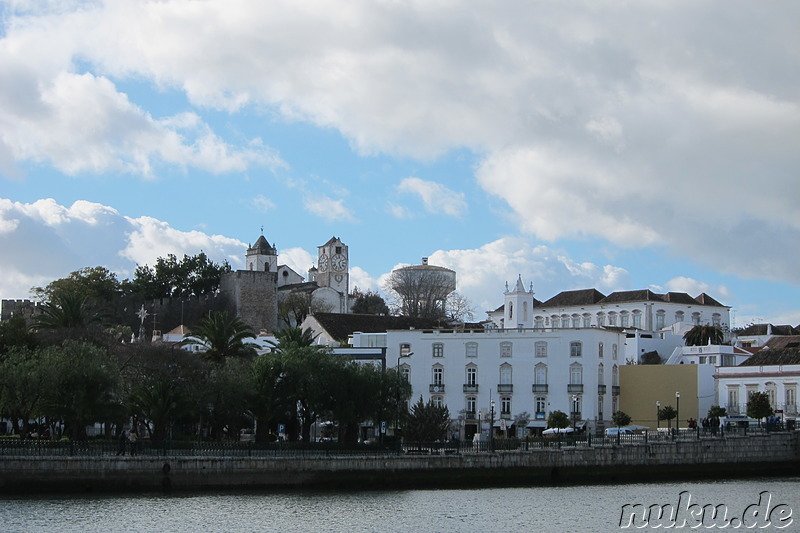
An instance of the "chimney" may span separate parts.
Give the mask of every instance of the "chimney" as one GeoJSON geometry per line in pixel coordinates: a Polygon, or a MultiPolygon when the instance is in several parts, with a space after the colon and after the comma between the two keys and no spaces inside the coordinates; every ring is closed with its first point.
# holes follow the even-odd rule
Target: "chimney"
{"type": "Polygon", "coordinates": [[[422,260],[422,265],[428,265],[428,257],[423,257],[422,260]]]}

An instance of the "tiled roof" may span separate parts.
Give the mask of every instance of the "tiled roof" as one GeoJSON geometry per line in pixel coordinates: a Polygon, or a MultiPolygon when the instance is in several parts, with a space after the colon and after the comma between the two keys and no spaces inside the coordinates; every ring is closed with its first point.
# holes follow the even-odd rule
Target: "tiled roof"
{"type": "Polygon", "coordinates": [[[768,335],[768,326],[771,326],[771,335],[800,335],[800,329],[787,325],[756,324],[755,324],[751,324],[743,329],[736,332],[738,336],[753,336],[768,335]]]}
{"type": "Polygon", "coordinates": [[[764,345],[770,349],[800,348],[800,335],[791,335],[787,336],[772,336],[764,345]]]}
{"type": "Polygon", "coordinates": [[[590,305],[595,304],[607,297],[592,287],[592,289],[586,289],[567,291],[563,291],[541,304],[544,307],[562,307],[582,305],[590,305]]]}
{"type": "Polygon", "coordinates": [[[722,304],[707,294],[706,293],[702,293],[696,297],[695,300],[702,305],[718,306],[721,307],[724,305],[722,304]]]}
{"type": "MultiPolygon", "coordinates": [[[[641,301],[665,301],[662,296],[652,292],[648,289],[643,290],[617,291],[610,294],[601,300],[600,303],[615,303],[641,301]]],[[[691,298],[687,294],[686,297],[691,298]]]]}
{"type": "Polygon", "coordinates": [[[391,330],[418,329],[434,329],[447,326],[438,321],[429,319],[419,319],[380,315],[358,314],[316,313],[313,316],[332,338],[339,340],[344,340],[355,332],[370,333],[381,333],[391,330]]]}
{"type": "Polygon", "coordinates": [[[665,302],[684,304],[689,305],[698,304],[699,302],[693,298],[688,294],[683,292],[669,292],[662,296],[665,302]]]}
{"type": "Polygon", "coordinates": [[[771,348],[762,350],[750,357],[738,366],[755,366],[778,365],[795,365],[800,364],[800,348],[783,348],[775,349],[771,348]]]}

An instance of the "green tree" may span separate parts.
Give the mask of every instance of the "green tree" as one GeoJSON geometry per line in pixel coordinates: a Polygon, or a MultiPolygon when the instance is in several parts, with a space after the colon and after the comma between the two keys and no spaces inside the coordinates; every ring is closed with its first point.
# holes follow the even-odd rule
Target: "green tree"
{"type": "Polygon", "coordinates": [[[668,423],[668,428],[671,429],[671,420],[675,419],[677,415],[676,410],[672,406],[668,405],[663,407],[658,410],[658,416],[659,420],[666,420],[668,423]]]}
{"type": "Polygon", "coordinates": [[[174,254],[169,254],[166,258],[160,257],[156,260],[154,268],[147,265],[138,265],[135,271],[133,280],[123,283],[123,288],[126,292],[137,294],[146,299],[186,296],[199,296],[213,294],[219,287],[222,275],[231,270],[230,265],[225,261],[220,264],[215,263],[208,258],[205,253],[201,252],[194,256],[184,255],[180,262],[174,254]]]}
{"type": "Polygon", "coordinates": [[[722,344],[724,339],[724,333],[718,326],[704,325],[696,325],[684,334],[684,342],[686,346],[704,346],[709,344],[716,345],[722,344]]]}
{"type": "Polygon", "coordinates": [[[276,341],[271,343],[274,349],[278,352],[283,352],[295,348],[312,347],[315,341],[316,337],[310,328],[302,329],[298,327],[294,327],[284,329],[275,334],[276,341]]]}
{"type": "Polygon", "coordinates": [[[619,428],[620,427],[629,425],[631,422],[631,417],[623,411],[617,410],[612,416],[612,420],[615,425],[619,428]]]}
{"type": "Polygon", "coordinates": [[[254,338],[256,334],[240,318],[232,316],[226,311],[211,312],[208,317],[204,318],[195,326],[191,328],[192,334],[182,341],[181,345],[203,345],[207,350],[202,354],[209,360],[217,364],[223,364],[227,358],[255,355],[256,343],[248,342],[247,338],[254,338]]]}
{"type": "Polygon", "coordinates": [[[57,292],[49,302],[42,307],[42,312],[31,326],[33,330],[40,332],[53,343],[58,343],[63,339],[80,340],[99,340],[102,336],[102,329],[101,324],[103,315],[90,306],[86,295],[75,292],[57,292]]]}
{"type": "Polygon", "coordinates": [[[722,418],[727,416],[727,409],[718,405],[714,405],[707,411],[707,417],[712,418],[716,417],[718,418],[722,418]]]}
{"type": "Polygon", "coordinates": [[[162,377],[151,384],[136,386],[128,397],[128,403],[131,409],[147,423],[145,427],[152,428],[151,438],[157,441],[166,439],[170,434],[171,430],[176,422],[188,416],[193,406],[185,383],[162,377]]]}
{"type": "Polygon", "coordinates": [[[642,354],[641,359],[641,364],[648,365],[661,364],[662,360],[660,356],[657,351],[650,351],[642,354]]]}
{"type": "Polygon", "coordinates": [[[390,315],[390,310],[383,297],[376,292],[369,290],[365,293],[356,288],[350,296],[351,301],[354,301],[350,312],[360,314],[385,315],[390,315]]]}
{"type": "Polygon", "coordinates": [[[103,266],[86,267],[71,273],[66,277],[52,281],[46,287],[34,287],[31,291],[36,298],[41,301],[51,301],[60,295],[75,294],[85,297],[91,303],[95,305],[101,302],[109,302],[120,295],[122,291],[122,287],[115,274],[103,266]]]}
{"type": "Polygon", "coordinates": [[[774,414],[774,411],[770,403],[769,395],[765,392],[753,392],[749,394],[746,410],[747,416],[754,419],[759,420],[760,425],[761,420],[774,414]]]}
{"type": "Polygon", "coordinates": [[[321,414],[330,409],[332,381],[339,375],[334,368],[340,364],[339,360],[331,356],[327,348],[315,346],[304,346],[291,343],[287,347],[282,342],[278,348],[284,370],[283,379],[287,391],[297,407],[296,412],[301,428],[301,438],[306,442],[310,441],[311,428],[321,414]]]}
{"type": "Polygon", "coordinates": [[[42,405],[45,391],[48,384],[48,378],[51,374],[44,352],[46,349],[36,349],[23,346],[15,346],[8,350],[0,360],[0,374],[3,378],[0,382],[0,417],[9,418],[16,434],[24,435],[28,433],[28,421],[42,414],[42,405]]]}
{"type": "Polygon", "coordinates": [[[547,428],[554,428],[561,429],[569,427],[570,423],[569,416],[565,412],[558,410],[549,413],[547,423],[547,428]]]}
{"type": "Polygon", "coordinates": [[[17,314],[12,316],[8,319],[0,322],[0,361],[2,358],[3,354],[13,347],[22,347],[33,348],[38,344],[35,336],[30,330],[23,316],[17,314]]]}
{"type": "Polygon", "coordinates": [[[249,402],[250,410],[256,422],[256,429],[255,438],[256,442],[266,442],[269,437],[269,428],[276,416],[287,409],[287,399],[289,395],[284,378],[285,369],[280,354],[269,353],[260,355],[255,359],[251,368],[252,390],[252,395],[249,402]]]}
{"type": "Polygon", "coordinates": [[[426,404],[420,395],[418,402],[412,406],[411,411],[406,421],[405,434],[408,440],[419,442],[431,442],[446,439],[447,431],[450,425],[450,415],[447,406],[437,406],[430,399],[426,404]]]}
{"type": "Polygon", "coordinates": [[[288,327],[298,327],[305,319],[310,314],[330,312],[333,308],[332,305],[318,298],[313,298],[310,292],[292,292],[281,300],[278,307],[278,318],[288,327]]]}

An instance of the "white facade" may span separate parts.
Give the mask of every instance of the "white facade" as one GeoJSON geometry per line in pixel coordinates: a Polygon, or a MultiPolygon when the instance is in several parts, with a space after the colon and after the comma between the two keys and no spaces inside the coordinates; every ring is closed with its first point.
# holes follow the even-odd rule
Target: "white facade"
{"type": "Polygon", "coordinates": [[[526,434],[532,428],[545,429],[548,413],[559,409],[571,416],[578,425],[586,424],[591,430],[609,425],[613,411],[618,409],[618,379],[624,335],[618,331],[598,328],[558,329],[536,329],[516,328],[467,331],[439,330],[394,330],[387,333],[387,364],[393,366],[399,363],[399,370],[407,376],[413,387],[412,404],[420,397],[447,405],[454,421],[458,421],[458,432],[461,438],[470,438],[480,428],[484,435],[488,430],[493,400],[495,429],[503,423],[509,428],[518,416],[526,412],[531,416],[525,428],[514,427],[514,434],[526,434]]]}
{"type": "Polygon", "coordinates": [[[745,366],[718,368],[715,375],[717,386],[717,404],[726,408],[729,414],[745,414],[749,395],[754,392],[767,392],[772,408],[777,411],[782,411],[785,418],[794,419],[797,414],[797,399],[798,383],[800,379],[800,365],[796,364],[783,365],[745,366]]]}

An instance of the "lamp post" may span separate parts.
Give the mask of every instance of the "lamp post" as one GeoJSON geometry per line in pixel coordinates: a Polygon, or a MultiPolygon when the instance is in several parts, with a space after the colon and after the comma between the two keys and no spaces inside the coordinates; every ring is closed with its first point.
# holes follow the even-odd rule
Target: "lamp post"
{"type": "Polygon", "coordinates": [[[491,421],[490,424],[490,451],[494,451],[493,443],[494,439],[494,434],[493,427],[494,419],[495,401],[491,399],[490,404],[491,421]]]}
{"type": "Polygon", "coordinates": [[[656,414],[657,430],[659,429],[660,425],[660,405],[661,407],[660,401],[656,401],[656,414]]]}
{"type": "Polygon", "coordinates": [[[576,430],[576,421],[577,409],[576,411],[577,403],[577,395],[573,395],[571,396],[572,402],[572,409],[571,416],[573,424],[573,437],[575,436],[576,430]]]}
{"type": "Polygon", "coordinates": [[[400,398],[399,380],[400,376],[400,360],[403,358],[407,358],[412,356],[414,352],[409,352],[404,354],[401,352],[397,359],[397,364],[396,369],[398,380],[397,386],[398,384],[396,403],[396,417],[394,435],[396,440],[399,426],[400,398]]]}
{"type": "Polygon", "coordinates": [[[680,392],[676,391],[675,395],[676,399],[676,434],[679,435],[680,415],[680,392]]]}

